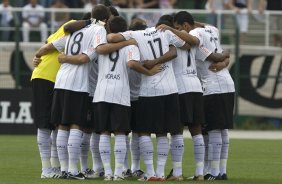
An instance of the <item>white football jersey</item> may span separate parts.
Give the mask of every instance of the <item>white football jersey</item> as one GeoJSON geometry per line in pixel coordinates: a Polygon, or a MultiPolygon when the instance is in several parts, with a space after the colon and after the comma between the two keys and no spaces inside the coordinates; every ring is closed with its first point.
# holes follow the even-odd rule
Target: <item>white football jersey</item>
{"type": "Polygon", "coordinates": [[[127,64],[129,60],[140,61],[140,56],[139,51],[137,46],[130,45],[112,53],[105,55],[98,55],[98,79],[93,101],[94,102],[105,102],[118,104],[126,106],[130,106],[130,91],[128,75],[128,68],[127,64]]]}
{"type": "Polygon", "coordinates": [[[212,62],[205,59],[213,52],[216,53],[221,53],[223,50],[220,44],[219,35],[218,29],[212,26],[205,26],[205,28],[197,28],[191,31],[190,30],[190,34],[197,37],[200,41],[200,45],[197,49],[196,56],[196,60],[200,60],[196,62],[198,75],[201,81],[203,89],[203,95],[217,94],[235,92],[234,82],[227,68],[225,68],[218,72],[214,72],[208,69],[212,62]]]}
{"type": "Polygon", "coordinates": [[[177,48],[177,56],[172,63],[173,63],[173,67],[176,80],[178,89],[178,93],[181,94],[189,92],[202,92],[202,87],[199,79],[197,75],[196,62],[195,58],[196,52],[196,47],[192,47],[191,49],[187,50],[182,50],[184,49],[177,48]]]}
{"type": "Polygon", "coordinates": [[[96,59],[91,61],[89,64],[89,96],[93,97],[94,95],[95,90],[96,88],[98,76],[98,60],[96,60],[99,58],[96,58],[96,59]]]}
{"type": "MultiPolygon", "coordinates": [[[[141,61],[155,59],[159,57],[165,53],[169,50],[169,45],[173,45],[177,47],[183,46],[186,43],[171,32],[167,31],[163,32],[157,31],[155,27],[152,27],[145,30],[135,31],[129,31],[122,33],[122,34],[126,40],[133,38],[137,41],[139,49],[140,49],[141,61]]],[[[162,71],[156,75],[152,76],[141,75],[141,84],[140,89],[139,96],[162,96],[172,94],[178,92],[177,86],[172,66],[172,61],[162,64],[162,71]]]]}
{"type": "MultiPolygon", "coordinates": [[[[84,28],[75,32],[67,37],[65,40],[61,39],[54,41],[53,44],[59,51],[65,48],[65,55],[77,55],[82,53],[87,55],[89,57],[90,61],[95,59],[97,56],[95,49],[97,46],[102,44],[107,43],[106,38],[106,31],[104,26],[96,24],[90,24],[84,28]]],[[[78,65],[66,63],[63,63],[60,68],[56,77],[55,88],[81,92],[89,92],[89,80],[88,76],[89,70],[89,63],[78,65]]]]}
{"type": "Polygon", "coordinates": [[[141,73],[134,71],[136,70],[130,69],[129,72],[129,78],[130,94],[130,99],[131,101],[135,101],[138,100],[140,88],[141,82],[141,73]]]}

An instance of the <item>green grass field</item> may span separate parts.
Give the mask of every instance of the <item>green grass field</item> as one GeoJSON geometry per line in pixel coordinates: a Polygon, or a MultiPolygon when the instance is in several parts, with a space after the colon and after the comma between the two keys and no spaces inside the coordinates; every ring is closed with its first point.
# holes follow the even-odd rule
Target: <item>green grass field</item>
{"type": "MultiPolygon", "coordinates": [[[[282,148],[281,140],[231,140],[230,149],[230,155],[228,163],[228,171],[229,181],[205,181],[205,183],[218,183],[241,184],[282,184],[282,148]]],[[[98,180],[87,180],[83,181],[55,179],[40,179],[41,169],[41,165],[35,136],[0,136],[0,184],[56,184],[79,183],[104,183],[104,181],[98,180]]],[[[193,175],[194,165],[192,154],[192,147],[191,140],[187,139],[185,142],[185,156],[183,164],[183,173],[185,177],[193,175]]],[[[170,158],[167,162],[166,172],[168,173],[171,167],[170,158]]],[[[140,183],[133,178],[128,181],[125,181],[121,183],[140,183]]],[[[184,182],[193,183],[193,181],[182,181],[184,182]]]]}

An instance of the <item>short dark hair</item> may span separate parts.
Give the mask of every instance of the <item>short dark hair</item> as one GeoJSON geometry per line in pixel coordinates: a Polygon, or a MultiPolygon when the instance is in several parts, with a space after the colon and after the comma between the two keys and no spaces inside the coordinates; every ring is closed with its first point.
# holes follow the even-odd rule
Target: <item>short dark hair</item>
{"type": "Polygon", "coordinates": [[[111,33],[125,32],[127,29],[127,23],[125,19],[120,16],[117,16],[113,17],[111,20],[110,18],[109,24],[109,28],[111,33]]]}
{"type": "Polygon", "coordinates": [[[108,6],[109,12],[110,10],[111,15],[115,16],[119,16],[119,14],[116,8],[112,6],[108,6]]]}
{"type": "Polygon", "coordinates": [[[106,6],[99,4],[100,5],[96,5],[92,10],[92,18],[94,18],[98,21],[108,20],[110,16],[110,12],[108,8],[106,6]]]}
{"type": "Polygon", "coordinates": [[[138,18],[134,18],[131,22],[130,27],[129,25],[129,30],[135,31],[138,30],[145,30],[147,27],[146,21],[142,19],[138,18]]]}
{"type": "Polygon", "coordinates": [[[164,15],[163,15],[159,18],[159,22],[161,20],[165,20],[170,22],[173,23],[173,21],[174,17],[172,15],[166,14],[164,15]]]}
{"type": "Polygon", "coordinates": [[[182,25],[186,22],[190,25],[192,25],[193,27],[194,23],[194,19],[192,15],[186,11],[181,11],[177,13],[176,13],[174,17],[174,22],[178,24],[182,25]]]}
{"type": "Polygon", "coordinates": [[[159,19],[157,25],[156,23],[156,27],[162,24],[164,24],[168,26],[173,27],[173,16],[171,15],[165,14],[167,15],[162,15],[159,19]]]}

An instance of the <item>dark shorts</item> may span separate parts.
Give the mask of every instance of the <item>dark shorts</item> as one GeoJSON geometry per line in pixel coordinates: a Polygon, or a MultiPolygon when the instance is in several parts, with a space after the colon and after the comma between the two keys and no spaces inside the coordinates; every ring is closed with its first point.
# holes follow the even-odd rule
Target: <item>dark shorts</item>
{"type": "Polygon", "coordinates": [[[179,99],[178,94],[171,94],[166,96],[146,97],[140,97],[137,103],[136,126],[136,131],[139,133],[154,133],[158,134],[169,133],[176,134],[181,133],[183,129],[183,125],[181,122],[180,118],[179,99]]]}
{"type": "Polygon", "coordinates": [[[233,120],[234,100],[234,93],[225,93],[221,94],[217,94],[209,95],[204,96],[205,119],[206,121],[206,130],[209,131],[219,129],[232,129],[233,127],[233,120]]]}
{"type": "Polygon", "coordinates": [[[135,129],[136,125],[136,120],[137,106],[137,102],[139,101],[131,101],[131,111],[130,122],[131,128],[133,132],[136,132],[136,127],[135,129]]]}
{"type": "Polygon", "coordinates": [[[54,89],[54,83],[50,81],[43,79],[33,79],[32,82],[33,100],[34,118],[34,122],[37,128],[43,128],[52,130],[55,129],[54,125],[50,123],[51,113],[52,102],[54,89]]]}
{"type": "Polygon", "coordinates": [[[85,92],[77,92],[68,90],[60,89],[55,89],[54,91],[54,95],[51,114],[51,123],[55,124],[56,125],[63,125],[68,126],[74,124],[82,127],[82,126],[86,124],[87,119],[88,109],[89,94],[85,92]]]}
{"type": "Polygon", "coordinates": [[[116,132],[122,132],[127,133],[131,131],[130,124],[130,107],[117,104],[110,103],[104,102],[97,102],[99,103],[94,103],[94,115],[95,113],[94,120],[94,130],[98,132],[104,132],[106,131],[115,133],[116,132]]]}
{"type": "Polygon", "coordinates": [[[89,95],[88,100],[88,104],[87,109],[88,107],[87,114],[87,118],[86,123],[82,125],[82,128],[92,130],[93,132],[94,124],[94,110],[93,97],[90,97],[89,95]]]}
{"type": "Polygon", "coordinates": [[[180,110],[181,120],[183,124],[184,122],[184,126],[194,127],[195,126],[202,125],[205,123],[204,116],[204,109],[203,94],[198,92],[190,92],[188,93],[180,94],[179,97],[180,110]]]}

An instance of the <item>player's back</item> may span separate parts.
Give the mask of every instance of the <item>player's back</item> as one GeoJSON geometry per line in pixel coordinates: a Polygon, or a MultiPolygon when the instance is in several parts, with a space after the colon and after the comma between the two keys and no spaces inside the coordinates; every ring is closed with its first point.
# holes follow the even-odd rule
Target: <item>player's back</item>
{"type": "Polygon", "coordinates": [[[128,75],[129,75],[129,79],[130,93],[130,97],[131,101],[135,101],[138,100],[140,90],[141,80],[141,73],[138,72],[132,69],[130,69],[128,75]]]}
{"type": "Polygon", "coordinates": [[[94,93],[96,88],[98,77],[98,58],[97,58],[94,60],[90,61],[88,66],[89,78],[88,77],[89,81],[89,96],[93,97],[94,95],[94,93]]]}
{"type": "MultiPolygon", "coordinates": [[[[214,72],[209,69],[210,64],[213,62],[209,61],[197,61],[197,70],[203,86],[204,95],[219,93],[232,92],[234,92],[234,83],[227,68],[225,68],[218,72],[214,72]]],[[[211,51],[215,53],[222,53],[223,50],[221,46],[220,41],[218,29],[212,26],[205,26],[205,28],[196,28],[195,30],[203,36],[203,47],[207,48],[210,52],[211,51]]],[[[196,55],[196,59],[198,59],[197,55],[201,53],[201,52],[198,48],[196,55]]]]}
{"type": "MultiPolygon", "coordinates": [[[[58,59],[59,52],[56,50],[55,50],[41,57],[41,64],[36,67],[35,68],[32,74],[32,79],[37,78],[45,79],[50,81],[55,82],[55,79],[58,71],[60,67],[60,62],[59,64],[57,57],[58,59]]],[[[64,24],[54,33],[48,37],[47,42],[48,43],[50,43],[55,40],[63,37],[67,35],[68,33],[65,32],[63,28],[65,27],[63,26],[71,22],[76,21],[74,20],[70,20],[64,24]]]]}
{"type": "MultiPolygon", "coordinates": [[[[84,28],[75,32],[67,37],[65,45],[65,55],[78,55],[82,53],[90,53],[92,54],[91,58],[95,58],[97,53],[93,52],[95,43],[98,42],[97,39],[101,39],[102,33],[106,31],[104,27],[100,25],[94,24],[90,24],[84,28]]],[[[76,91],[89,92],[88,81],[88,71],[89,71],[88,67],[89,63],[79,65],[67,63],[61,64],[61,66],[59,71],[57,75],[55,87],[57,88],[61,88],[76,91]]]]}
{"type": "Polygon", "coordinates": [[[110,103],[114,103],[127,106],[130,106],[130,92],[128,74],[128,69],[127,65],[128,61],[132,60],[139,61],[140,59],[139,51],[137,46],[130,45],[125,47],[121,49],[106,55],[99,55],[98,60],[98,80],[96,88],[94,95],[94,102],[100,102],[102,101],[110,103]]]}
{"type": "Polygon", "coordinates": [[[131,31],[132,36],[137,42],[140,50],[141,60],[152,60],[157,58],[161,56],[169,50],[169,41],[167,37],[167,33],[158,31],[153,26],[152,28],[148,28],[144,30],[136,31],[131,31]]]}
{"type": "MultiPolygon", "coordinates": [[[[156,30],[155,26],[151,28],[148,28],[144,30],[136,31],[129,31],[122,34],[126,39],[133,38],[137,41],[140,51],[141,61],[148,60],[152,60],[157,58],[161,56],[169,50],[169,45],[175,45],[179,47],[185,43],[169,31],[163,32],[156,30]]],[[[166,95],[178,92],[171,61],[162,64],[162,71],[154,76],[150,76],[142,75],[140,91],[139,96],[159,96],[166,95]]]]}
{"type": "Polygon", "coordinates": [[[195,59],[196,49],[197,48],[193,47],[189,49],[189,50],[177,48],[177,56],[172,63],[174,72],[176,79],[179,94],[190,92],[202,92],[202,89],[200,81],[198,77],[197,76],[196,61],[195,59]]]}

